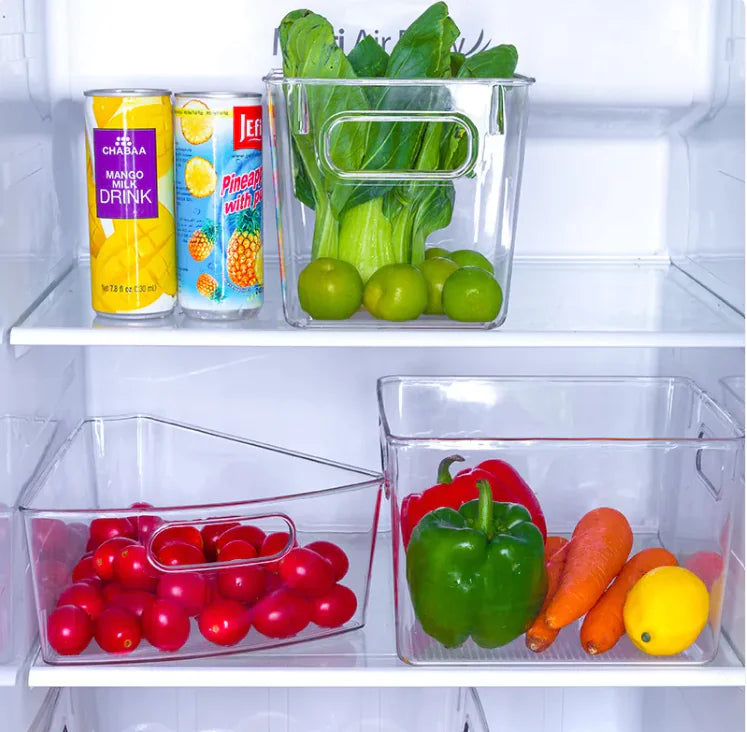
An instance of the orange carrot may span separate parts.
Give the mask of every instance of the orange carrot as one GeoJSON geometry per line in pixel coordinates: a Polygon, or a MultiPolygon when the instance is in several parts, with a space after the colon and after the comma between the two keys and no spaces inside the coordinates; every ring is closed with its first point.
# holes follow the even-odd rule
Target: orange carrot
{"type": "Polygon", "coordinates": [[[559,586],[562,572],[566,559],[568,540],[562,537],[548,536],[545,545],[545,553],[548,581],[548,587],[546,597],[538,615],[531,627],[527,630],[525,640],[527,648],[535,652],[541,652],[545,650],[553,643],[559,632],[548,627],[544,620],[544,612],[551,599],[559,586]]]}
{"type": "Polygon", "coordinates": [[[629,559],[615,580],[585,617],[580,634],[581,643],[585,651],[591,655],[603,653],[611,649],[624,633],[623,610],[627,594],[641,577],[652,569],[663,566],[677,566],[677,561],[673,554],[662,548],[648,548],[639,552],[629,559]]]}
{"type": "Polygon", "coordinates": [[[577,524],[567,550],[566,562],[560,585],[545,612],[545,620],[550,628],[560,629],[581,617],[592,608],[612,580],[619,573],[626,561],[632,547],[633,537],[631,528],[625,516],[615,509],[604,507],[589,511],[577,524]]]}

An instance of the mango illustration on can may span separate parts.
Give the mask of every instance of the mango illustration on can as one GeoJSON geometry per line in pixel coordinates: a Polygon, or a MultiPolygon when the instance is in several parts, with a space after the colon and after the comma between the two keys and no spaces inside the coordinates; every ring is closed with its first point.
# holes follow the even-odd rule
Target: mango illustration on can
{"type": "Polygon", "coordinates": [[[85,136],[92,299],[93,310],[110,317],[158,317],[172,312],[176,298],[176,264],[173,177],[173,118],[170,92],[156,89],[103,89],[87,91],[85,108],[86,132],[85,136]]]}
{"type": "Polygon", "coordinates": [[[186,92],[175,94],[175,130],[178,293],[179,304],[188,315],[208,319],[231,319],[256,314],[263,301],[262,200],[262,111],[260,95],[216,92],[186,92]]]}

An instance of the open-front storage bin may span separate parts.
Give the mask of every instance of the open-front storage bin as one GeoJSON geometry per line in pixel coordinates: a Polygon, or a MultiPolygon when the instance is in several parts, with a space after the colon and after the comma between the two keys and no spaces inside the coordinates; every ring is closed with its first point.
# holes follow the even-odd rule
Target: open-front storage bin
{"type": "Polygon", "coordinates": [[[409,663],[566,663],[588,661],[599,663],[706,663],[715,656],[719,644],[722,600],[730,577],[723,569],[729,548],[743,457],[743,432],[733,419],[690,380],[673,378],[493,378],[385,377],[378,382],[381,435],[387,481],[391,494],[398,654],[409,663]],[[406,551],[403,539],[403,500],[436,484],[439,461],[456,453],[465,459],[458,467],[470,468],[489,458],[508,462],[535,492],[545,514],[548,534],[569,536],[580,518],[589,510],[607,505],[625,514],[634,534],[633,552],[649,546],[663,546],[675,555],[680,565],[699,573],[705,552],[709,569],[702,578],[710,590],[710,617],[696,642],[677,656],[646,656],[624,634],[613,649],[593,658],[585,654],[579,641],[580,620],[564,628],[546,652],[535,654],[527,649],[523,635],[496,649],[479,648],[471,639],[457,648],[447,648],[425,634],[414,613],[406,575],[406,551]]]}
{"type": "MultiPolygon", "coordinates": [[[[81,423],[61,448],[49,467],[30,485],[21,500],[31,563],[43,658],[49,663],[85,663],[151,660],[230,653],[316,638],[361,627],[364,623],[381,490],[379,474],[253,442],[155,418],[134,416],[90,419],[81,423]],[[147,641],[144,615],[140,623],[143,637],[122,653],[107,653],[99,647],[97,635],[80,654],[60,655],[49,641],[48,622],[62,592],[71,582],[71,572],[85,552],[111,533],[135,538],[143,546],[137,587],[179,605],[179,593],[196,601],[184,604],[190,616],[188,638],[179,648],[159,649],[147,641]],[[298,547],[321,541],[334,543],[347,556],[348,569],[334,564],[333,577],[355,594],[354,611],[348,600],[345,622],[314,614],[308,605],[321,595],[319,587],[294,586],[292,601],[285,599],[279,612],[293,615],[293,622],[273,626],[272,608],[263,607],[264,624],[259,622],[259,606],[275,592],[286,592],[288,583],[278,578],[279,562],[298,547]],[[248,541],[256,547],[229,562],[227,557],[211,564],[207,536],[235,526],[253,526],[248,541]],[[203,609],[221,597],[239,603],[244,609],[228,636],[212,635],[219,645],[202,636],[203,609]],[[174,560],[163,553],[168,538],[201,545],[204,556],[191,550],[174,560]],[[266,546],[257,532],[284,534],[277,543],[266,546]],[[173,589],[179,578],[193,584],[186,590],[173,589]],[[147,502],[151,507],[127,508],[138,502],[147,502]]],[[[94,582],[108,606],[123,587],[111,589],[121,580],[130,591],[136,583],[124,580],[115,565],[103,586],[94,582]]],[[[97,568],[80,570],[84,576],[100,573],[97,568]]],[[[99,554],[90,559],[96,565],[99,554]]]]}
{"type": "Polygon", "coordinates": [[[529,90],[534,79],[518,76],[508,79],[363,79],[287,78],[277,70],[266,77],[274,171],[279,252],[285,317],[292,326],[411,327],[495,327],[506,319],[521,176],[529,90]],[[421,264],[427,245],[452,251],[470,249],[485,257],[502,292],[502,303],[495,317],[483,322],[460,322],[436,313],[401,322],[378,319],[362,308],[347,320],[313,320],[299,301],[299,276],[310,261],[323,257],[346,260],[357,268],[364,284],[382,266],[395,263],[421,264]]]}

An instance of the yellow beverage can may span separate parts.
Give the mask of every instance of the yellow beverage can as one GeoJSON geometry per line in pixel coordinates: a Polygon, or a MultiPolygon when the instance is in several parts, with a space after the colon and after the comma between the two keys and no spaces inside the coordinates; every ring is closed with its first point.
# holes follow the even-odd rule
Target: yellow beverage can
{"type": "Polygon", "coordinates": [[[157,317],[170,313],[175,306],[177,282],[173,178],[173,117],[170,91],[154,89],[100,89],[85,92],[86,152],[92,305],[95,312],[111,317],[157,317]]]}

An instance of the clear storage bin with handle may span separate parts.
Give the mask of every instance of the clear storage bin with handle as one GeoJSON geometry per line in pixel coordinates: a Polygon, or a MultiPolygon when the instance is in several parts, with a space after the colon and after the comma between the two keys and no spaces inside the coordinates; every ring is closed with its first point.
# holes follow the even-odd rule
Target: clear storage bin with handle
{"type": "Polygon", "coordinates": [[[293,326],[488,328],[499,325],[506,319],[523,158],[529,89],[534,79],[518,76],[508,79],[350,79],[290,78],[275,70],[266,77],[273,160],[278,239],[285,318],[293,326]],[[311,261],[324,256],[344,260],[356,266],[364,283],[383,265],[402,262],[420,265],[428,246],[451,250],[475,250],[487,260],[501,291],[501,304],[495,316],[479,322],[461,322],[440,314],[426,314],[400,323],[374,317],[362,307],[348,319],[313,319],[299,301],[299,275],[311,261]]]}
{"type": "Polygon", "coordinates": [[[379,380],[378,387],[382,448],[392,508],[397,644],[401,659],[416,664],[439,663],[706,663],[716,656],[721,635],[721,606],[731,578],[725,570],[743,459],[744,432],[725,411],[691,381],[677,378],[531,378],[387,377],[379,380]],[[696,641],[682,652],[671,656],[643,654],[624,633],[611,649],[596,656],[587,655],[578,639],[582,618],[563,628],[549,649],[537,654],[528,649],[523,634],[499,648],[481,648],[472,639],[450,649],[425,633],[414,611],[408,584],[406,540],[417,518],[412,499],[436,484],[439,461],[456,453],[465,459],[451,470],[473,468],[489,458],[507,462],[536,494],[544,513],[548,535],[570,536],[579,520],[590,510],[605,506],[619,510],[628,520],[633,536],[632,554],[646,547],[661,546],[673,553],[680,564],[700,576],[710,592],[709,617],[696,641]]]}
{"type": "Polygon", "coordinates": [[[364,623],[382,483],[378,474],[274,447],[151,417],[88,418],[75,429],[48,467],[26,490],[21,500],[32,573],[43,659],[49,663],[100,663],[187,658],[237,652],[323,637],[362,627],[364,623]],[[59,603],[91,608],[92,626],[81,621],[76,625],[84,643],[93,631],[96,637],[69,653],[53,635],[61,630],[50,619],[59,603]],[[278,563],[313,542],[326,542],[311,559],[318,584],[302,587],[283,573],[278,563]],[[138,619],[137,629],[125,620],[130,645],[112,651],[112,640],[102,628],[102,601],[104,607],[117,606],[138,619]],[[96,597],[60,599],[73,583],[92,582],[96,597]],[[146,617],[157,599],[181,607],[152,620],[149,632],[146,617]],[[326,614],[316,606],[335,592],[337,601],[326,614]],[[107,563],[107,555],[128,549],[127,557],[107,563]]]}

